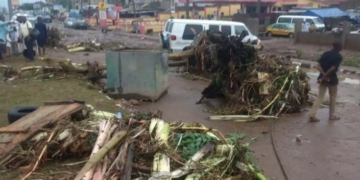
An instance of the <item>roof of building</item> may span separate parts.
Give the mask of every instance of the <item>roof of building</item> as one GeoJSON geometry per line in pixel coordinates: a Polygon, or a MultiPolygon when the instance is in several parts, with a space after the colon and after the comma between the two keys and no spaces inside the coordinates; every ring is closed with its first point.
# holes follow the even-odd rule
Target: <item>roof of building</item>
{"type": "Polygon", "coordinates": [[[348,14],[338,8],[322,8],[318,9],[310,9],[303,13],[302,15],[315,16],[316,16],[320,18],[330,18],[339,17],[348,16],[348,14]]]}

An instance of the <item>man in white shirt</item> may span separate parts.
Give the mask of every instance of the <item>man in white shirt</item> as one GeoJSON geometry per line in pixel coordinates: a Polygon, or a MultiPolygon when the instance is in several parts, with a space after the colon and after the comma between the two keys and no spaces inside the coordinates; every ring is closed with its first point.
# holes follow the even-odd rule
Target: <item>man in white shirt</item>
{"type": "Polygon", "coordinates": [[[25,16],[19,18],[20,28],[20,36],[22,43],[23,44],[19,47],[19,51],[21,52],[26,49],[26,47],[24,42],[25,38],[29,35],[30,32],[33,28],[33,26],[31,22],[29,22],[25,16]]]}

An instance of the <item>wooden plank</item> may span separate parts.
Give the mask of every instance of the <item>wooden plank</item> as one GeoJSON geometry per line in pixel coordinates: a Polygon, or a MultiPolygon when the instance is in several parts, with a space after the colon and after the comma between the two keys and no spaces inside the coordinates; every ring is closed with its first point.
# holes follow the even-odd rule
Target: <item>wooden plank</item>
{"type": "Polygon", "coordinates": [[[31,137],[40,129],[47,125],[55,122],[84,108],[84,104],[72,103],[74,104],[63,105],[59,105],[43,106],[38,109],[32,113],[20,119],[7,127],[16,128],[14,127],[23,128],[28,128],[28,133],[13,134],[15,133],[6,133],[0,134],[0,161],[6,158],[14,148],[18,146],[18,144],[27,139],[31,137]]]}
{"type": "Polygon", "coordinates": [[[0,129],[0,133],[26,133],[28,130],[28,128],[16,127],[3,127],[1,128],[0,129]]]}

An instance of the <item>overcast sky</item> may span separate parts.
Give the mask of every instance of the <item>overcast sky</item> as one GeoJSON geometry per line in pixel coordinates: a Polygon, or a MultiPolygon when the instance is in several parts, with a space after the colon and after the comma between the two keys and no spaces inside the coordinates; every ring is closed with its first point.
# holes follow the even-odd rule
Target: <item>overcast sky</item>
{"type": "Polygon", "coordinates": [[[39,1],[45,1],[43,0],[19,0],[20,2],[20,4],[25,3],[33,3],[39,1]]]}

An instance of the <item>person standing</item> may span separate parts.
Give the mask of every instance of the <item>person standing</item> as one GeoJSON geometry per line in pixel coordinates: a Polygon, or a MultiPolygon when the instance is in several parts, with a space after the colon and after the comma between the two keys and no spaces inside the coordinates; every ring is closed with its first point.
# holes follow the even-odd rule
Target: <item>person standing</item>
{"type": "Polygon", "coordinates": [[[19,54],[18,48],[19,34],[19,25],[17,21],[16,21],[12,22],[12,24],[13,32],[10,33],[11,45],[12,53],[14,56],[18,56],[19,54]]]}
{"type": "Polygon", "coordinates": [[[30,31],[34,28],[33,27],[31,23],[32,22],[29,22],[25,16],[20,16],[22,17],[19,17],[20,28],[20,32],[21,42],[22,44],[19,49],[20,52],[24,51],[26,49],[25,40],[26,37],[29,36],[30,31]]]}
{"type": "Polygon", "coordinates": [[[36,43],[37,37],[39,36],[40,32],[35,28],[36,29],[32,29],[28,36],[24,39],[24,43],[26,47],[26,48],[23,52],[24,57],[25,57],[27,62],[34,62],[36,54],[35,50],[34,52],[34,47],[36,43]]]}
{"type": "Polygon", "coordinates": [[[12,31],[12,29],[8,28],[8,24],[10,23],[5,22],[5,18],[4,15],[0,15],[0,61],[2,62],[6,62],[6,55],[7,47],[6,45],[7,41],[6,37],[8,33],[12,31]]]}
{"type": "Polygon", "coordinates": [[[37,23],[35,24],[35,28],[38,30],[40,34],[37,37],[37,41],[39,56],[45,56],[45,47],[47,39],[47,36],[48,34],[46,25],[44,24],[41,17],[38,17],[37,19],[37,23]]]}
{"type": "Polygon", "coordinates": [[[330,103],[329,110],[329,120],[338,120],[341,118],[335,115],[335,110],[338,87],[338,78],[336,73],[342,61],[342,55],[339,53],[342,49],[342,44],[336,41],[333,45],[333,49],[322,54],[321,58],[319,60],[318,69],[320,73],[318,77],[319,91],[317,98],[314,102],[312,107],[309,112],[310,122],[316,122],[321,121],[316,117],[316,113],[320,107],[322,103],[327,89],[329,90],[330,103]]]}

